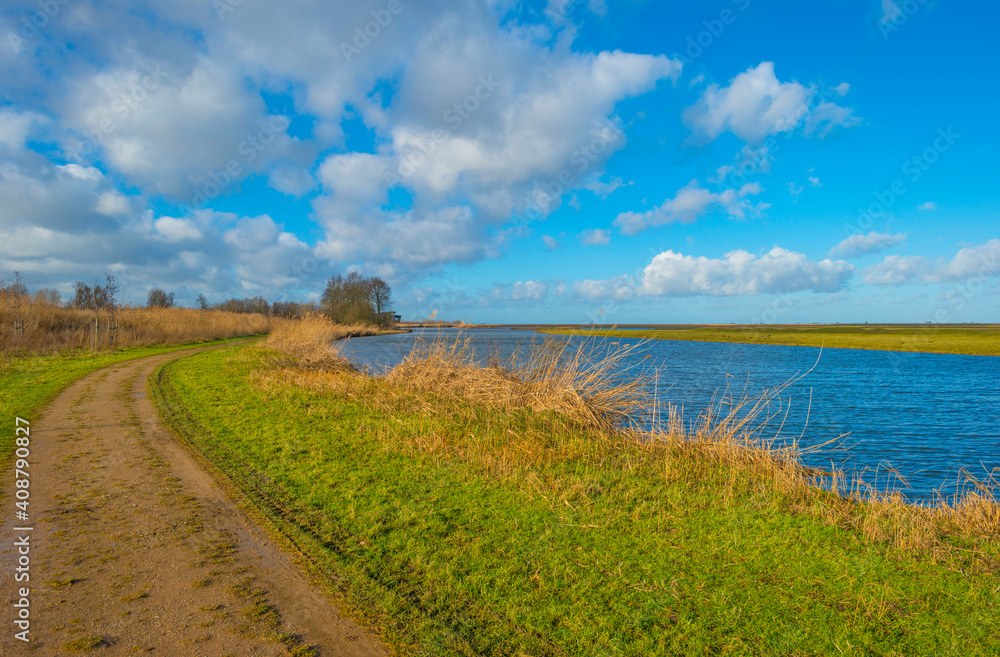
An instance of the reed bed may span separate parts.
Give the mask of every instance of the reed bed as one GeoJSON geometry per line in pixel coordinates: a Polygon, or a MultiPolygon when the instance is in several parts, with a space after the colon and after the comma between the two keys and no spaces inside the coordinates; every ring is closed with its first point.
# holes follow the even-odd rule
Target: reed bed
{"type": "Polygon", "coordinates": [[[639,422],[650,405],[649,376],[641,373],[634,376],[615,375],[634,354],[636,347],[625,347],[595,358],[592,346],[582,345],[573,350],[567,340],[549,339],[533,343],[502,360],[494,351],[483,364],[477,358],[470,339],[466,336],[449,344],[443,341],[418,342],[406,359],[387,374],[386,381],[391,384],[430,392],[451,394],[492,409],[503,410],[530,408],[535,411],[553,411],[585,425],[610,430],[639,422]]]}
{"type": "Polygon", "coordinates": [[[183,308],[148,308],[127,306],[116,309],[114,315],[104,309],[100,312],[58,306],[23,297],[19,313],[9,297],[0,298],[0,350],[8,353],[58,351],[76,349],[112,349],[122,347],[180,344],[190,342],[268,333],[272,319],[258,314],[240,314],[214,310],[198,310],[183,308]]]}
{"type": "Polygon", "coordinates": [[[319,315],[309,315],[300,319],[275,319],[266,343],[267,347],[294,357],[298,362],[299,366],[310,369],[343,370],[352,371],[356,369],[347,361],[341,357],[335,343],[339,340],[353,337],[372,336],[385,332],[375,326],[363,324],[349,325],[337,324],[319,315]]]}

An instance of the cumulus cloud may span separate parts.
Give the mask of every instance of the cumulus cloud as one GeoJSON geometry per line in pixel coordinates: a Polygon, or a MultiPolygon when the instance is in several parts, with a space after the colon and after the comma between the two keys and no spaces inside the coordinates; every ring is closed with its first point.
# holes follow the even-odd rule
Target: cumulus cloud
{"type": "Polygon", "coordinates": [[[960,249],[953,259],[948,262],[936,272],[935,279],[942,281],[959,281],[974,277],[987,278],[1000,275],[1000,239],[992,238],[984,244],[960,249]]]}
{"type": "Polygon", "coordinates": [[[993,238],[983,244],[962,248],[949,260],[942,259],[937,261],[917,256],[888,256],[881,262],[865,270],[863,280],[867,283],[875,285],[897,285],[921,283],[953,283],[976,279],[983,280],[1000,276],[1000,239],[993,238]]]}
{"type": "Polygon", "coordinates": [[[47,118],[34,112],[19,112],[4,108],[0,113],[0,145],[5,146],[11,151],[17,151],[23,148],[30,132],[35,125],[47,122],[47,118]]]}
{"type": "Polygon", "coordinates": [[[768,136],[792,131],[803,124],[807,134],[818,133],[821,137],[837,126],[849,127],[859,123],[852,110],[826,100],[812,108],[818,90],[814,87],[807,87],[797,82],[780,82],[774,73],[774,63],[766,61],[734,77],[726,88],[714,83],[706,88],[698,102],[684,112],[684,121],[693,130],[693,136],[700,140],[712,141],[728,130],[747,143],[759,144],[768,136]]]}
{"type": "Polygon", "coordinates": [[[926,202],[917,207],[919,211],[928,212],[932,212],[938,209],[936,202],[926,202]]]}
{"type": "Polygon", "coordinates": [[[587,229],[582,232],[581,236],[581,241],[585,246],[607,245],[610,241],[610,231],[602,229],[587,229]]]}
{"type": "Polygon", "coordinates": [[[698,180],[692,180],[688,185],[678,191],[675,196],[654,209],[643,213],[629,212],[621,213],[613,222],[625,235],[635,235],[649,228],[671,223],[690,223],[709,212],[721,209],[732,219],[744,219],[747,215],[765,209],[760,205],[754,206],[747,197],[760,194],[763,190],[758,183],[748,183],[737,189],[728,189],[717,193],[700,186],[698,180]]]}
{"type": "Polygon", "coordinates": [[[927,280],[931,270],[930,262],[926,258],[915,256],[908,256],[892,255],[886,257],[883,261],[863,271],[863,281],[868,284],[877,285],[899,285],[914,282],[920,279],[927,280]]]}
{"type": "Polygon", "coordinates": [[[558,249],[561,245],[559,241],[555,238],[549,235],[543,235],[542,240],[543,244],[547,250],[552,251],[558,249]]]}
{"type": "Polygon", "coordinates": [[[829,254],[832,257],[854,258],[864,255],[878,252],[901,243],[906,239],[907,235],[902,233],[893,235],[871,232],[865,235],[857,234],[844,239],[839,244],[832,248],[829,254]]]}
{"type": "Polygon", "coordinates": [[[636,294],[636,285],[634,279],[630,276],[625,275],[606,280],[586,280],[575,282],[572,287],[572,292],[578,297],[592,301],[623,301],[634,298],[636,294]]]}
{"type": "MultiPolygon", "coordinates": [[[[0,258],[53,272],[76,271],[100,259],[127,264],[136,279],[201,286],[206,290],[261,290],[297,275],[286,273],[310,254],[340,270],[361,266],[405,281],[446,265],[496,257],[525,225],[509,219],[514,212],[539,220],[558,208],[564,195],[585,189],[602,198],[627,183],[604,173],[608,159],[627,144],[627,125],[616,116],[621,103],[678,80],[682,63],[666,56],[569,48],[575,29],[536,14],[514,20],[495,2],[402,3],[403,11],[362,44],[355,31],[386,5],[382,0],[336,1],[274,8],[260,3],[209,4],[180,0],[131,12],[119,3],[76,4],[46,27],[46,43],[74,43],[74,50],[29,46],[35,67],[0,67],[0,82],[14,107],[0,109],[0,217],[5,227],[20,222],[30,228],[7,231],[20,245],[33,236],[32,254],[50,244],[50,261],[25,263],[9,241],[0,246],[0,258]],[[298,199],[308,195],[317,243],[310,247],[272,221],[209,211],[215,200],[261,185],[298,199]],[[9,159],[43,135],[61,151],[58,157],[29,152],[34,161],[9,159]],[[65,248],[74,238],[87,247],[65,248]]],[[[590,0],[588,10],[598,16],[607,9],[601,0],[590,0]]],[[[583,8],[553,1],[577,20],[583,8]]]]}
{"type": "Polygon", "coordinates": [[[776,247],[761,257],[742,250],[730,252],[718,259],[689,256],[669,250],[654,257],[643,273],[639,291],[642,295],[657,296],[723,296],[794,292],[807,290],[815,292],[837,292],[845,287],[853,274],[854,267],[846,262],[833,260],[811,261],[803,254],[776,247]]]}

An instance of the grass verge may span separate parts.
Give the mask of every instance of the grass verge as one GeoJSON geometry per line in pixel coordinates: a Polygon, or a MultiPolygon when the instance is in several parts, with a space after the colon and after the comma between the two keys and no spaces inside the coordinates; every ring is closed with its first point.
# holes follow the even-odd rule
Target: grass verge
{"type": "MultiPolygon", "coordinates": [[[[183,345],[137,347],[97,352],[86,350],[56,352],[26,353],[15,357],[0,353],[0,417],[12,427],[16,416],[33,422],[41,407],[53,399],[69,385],[86,374],[112,364],[152,355],[231,341],[231,337],[217,340],[183,345]]],[[[6,466],[12,455],[14,432],[12,428],[0,432],[0,466],[6,466]]]]}
{"type": "Polygon", "coordinates": [[[389,380],[301,366],[294,357],[258,346],[211,351],[163,365],[150,381],[155,400],[169,423],[238,487],[308,557],[313,567],[360,617],[376,624],[400,654],[452,655],[861,654],[996,654],[1000,649],[1000,556],[995,517],[975,532],[890,506],[880,510],[774,476],[782,460],[753,464],[762,454],[707,440],[634,441],[551,411],[490,405],[389,380]],[[934,533],[929,544],[914,542],[921,532],[934,533]]]}
{"type": "Polygon", "coordinates": [[[541,328],[538,332],[548,334],[594,336],[693,341],[862,349],[913,352],[1000,356],[1000,325],[957,326],[921,325],[897,326],[875,325],[784,325],[780,326],[760,325],[736,325],[732,326],[710,326],[687,329],[652,330],[634,329],[585,329],[541,328]]]}

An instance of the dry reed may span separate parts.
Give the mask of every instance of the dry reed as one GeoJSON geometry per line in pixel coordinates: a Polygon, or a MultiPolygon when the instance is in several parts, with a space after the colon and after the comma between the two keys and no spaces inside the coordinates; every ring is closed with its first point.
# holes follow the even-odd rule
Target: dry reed
{"type": "Polygon", "coordinates": [[[451,394],[492,409],[513,409],[530,408],[536,411],[553,411],[588,426],[613,430],[625,424],[637,423],[649,405],[649,377],[644,375],[626,376],[616,374],[636,351],[637,346],[620,348],[597,358],[586,343],[575,349],[570,348],[568,340],[549,339],[531,344],[525,353],[521,348],[505,359],[500,359],[494,350],[484,367],[479,362],[472,347],[471,336],[449,343],[440,340],[429,343],[419,341],[405,360],[390,371],[386,378],[389,383],[431,392],[451,394]]]}
{"type": "Polygon", "coordinates": [[[114,317],[106,309],[99,312],[58,306],[27,297],[21,298],[20,317],[24,330],[15,329],[17,314],[10,294],[0,294],[0,350],[7,353],[53,351],[72,349],[102,349],[156,345],[171,345],[199,341],[264,334],[270,330],[271,320],[263,315],[233,313],[214,310],[205,311],[183,308],[146,308],[125,306],[115,310],[114,317]]]}
{"type": "Polygon", "coordinates": [[[268,347],[294,357],[299,363],[300,367],[331,370],[351,370],[355,369],[350,363],[340,356],[335,342],[344,338],[378,335],[381,331],[377,327],[369,325],[340,325],[318,315],[310,315],[301,319],[275,319],[266,343],[268,347]]]}

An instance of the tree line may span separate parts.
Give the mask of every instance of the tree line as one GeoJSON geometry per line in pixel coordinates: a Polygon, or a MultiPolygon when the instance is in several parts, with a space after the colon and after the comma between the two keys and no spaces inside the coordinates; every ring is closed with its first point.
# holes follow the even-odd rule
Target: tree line
{"type": "MultiPolygon", "coordinates": [[[[376,276],[365,276],[357,272],[352,272],[345,276],[337,275],[328,280],[319,303],[271,302],[261,296],[249,298],[233,298],[211,305],[203,293],[198,295],[196,303],[200,310],[214,310],[288,318],[298,318],[318,311],[337,323],[348,324],[384,324],[392,322],[391,310],[392,290],[387,282],[376,276]]],[[[81,281],[75,282],[73,297],[65,305],[73,308],[97,311],[109,311],[113,314],[120,304],[117,298],[119,288],[114,276],[105,273],[105,284],[95,281],[92,285],[81,281]]],[[[31,298],[36,302],[62,306],[62,295],[55,289],[41,288],[32,297],[18,275],[10,285],[0,284],[0,293],[19,300],[31,298]]],[[[172,308],[176,305],[175,293],[154,287],[147,295],[146,307],[172,308]]]]}

